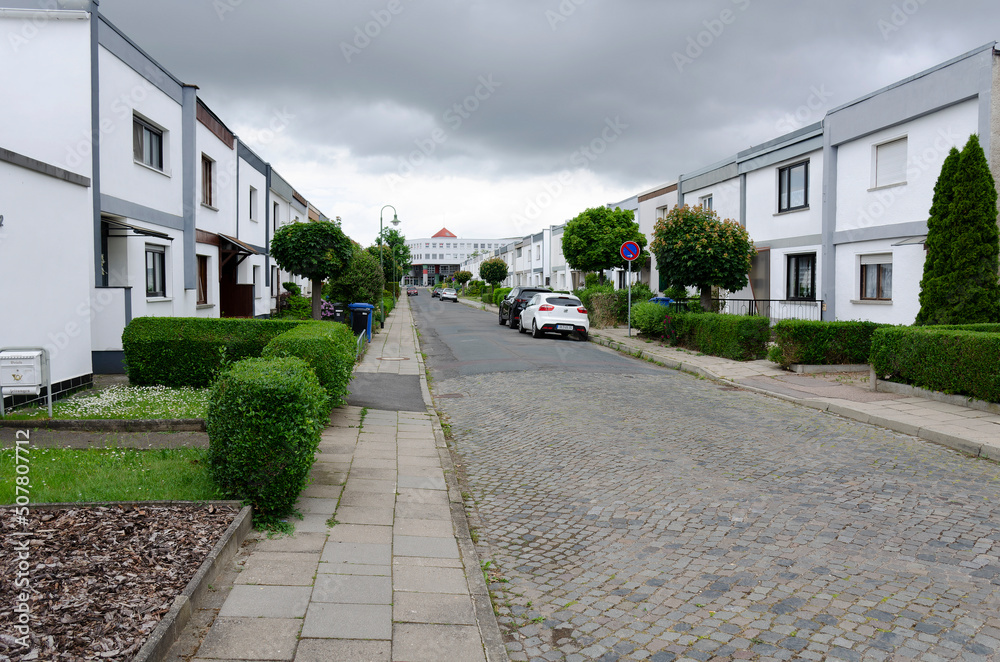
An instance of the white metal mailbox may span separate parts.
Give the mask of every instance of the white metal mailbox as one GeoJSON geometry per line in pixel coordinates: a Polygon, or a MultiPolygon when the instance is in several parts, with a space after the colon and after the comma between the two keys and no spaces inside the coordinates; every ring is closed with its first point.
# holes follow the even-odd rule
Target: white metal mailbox
{"type": "Polygon", "coordinates": [[[0,351],[0,387],[5,395],[38,395],[44,382],[43,365],[43,354],[42,350],[20,351],[0,351]]]}

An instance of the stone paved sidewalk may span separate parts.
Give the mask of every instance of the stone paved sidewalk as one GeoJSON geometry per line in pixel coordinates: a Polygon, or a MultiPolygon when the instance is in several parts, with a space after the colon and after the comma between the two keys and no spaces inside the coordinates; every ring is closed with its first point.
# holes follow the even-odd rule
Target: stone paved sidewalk
{"type": "MultiPolygon", "coordinates": [[[[452,465],[434,412],[391,411],[344,407],[337,410],[323,434],[310,485],[299,499],[303,520],[295,520],[295,535],[257,541],[207,632],[193,652],[193,662],[216,660],[373,661],[506,660],[465,519],[459,490],[445,478],[452,465]]],[[[372,343],[358,372],[423,373],[408,303],[404,298],[372,343]]]]}

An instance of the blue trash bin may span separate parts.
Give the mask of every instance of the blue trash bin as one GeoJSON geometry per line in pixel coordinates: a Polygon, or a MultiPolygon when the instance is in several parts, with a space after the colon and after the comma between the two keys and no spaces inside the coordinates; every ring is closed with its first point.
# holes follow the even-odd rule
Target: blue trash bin
{"type": "Polygon", "coordinates": [[[653,297],[649,299],[648,298],[648,302],[658,304],[669,307],[673,303],[673,299],[668,297],[653,297]]]}
{"type": "Polygon", "coordinates": [[[366,303],[352,303],[348,305],[351,318],[351,324],[353,332],[356,336],[363,332],[366,333],[368,342],[371,342],[372,332],[372,321],[374,305],[366,303]]]}

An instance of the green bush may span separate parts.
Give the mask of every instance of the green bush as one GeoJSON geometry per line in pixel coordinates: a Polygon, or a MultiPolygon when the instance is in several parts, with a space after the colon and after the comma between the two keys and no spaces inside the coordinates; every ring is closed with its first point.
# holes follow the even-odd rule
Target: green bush
{"type": "Polygon", "coordinates": [[[677,312],[662,305],[651,303],[641,303],[632,307],[632,326],[645,336],[661,340],[671,345],[678,345],[707,354],[737,360],[754,360],[766,356],[770,334],[770,324],[768,319],[763,317],[693,312],[677,312]]]}
{"type": "Polygon", "coordinates": [[[207,421],[209,441],[209,470],[213,479],[227,495],[241,500],[253,507],[255,524],[271,524],[292,513],[294,505],[307,480],[328,414],[328,397],[313,371],[305,361],[295,358],[257,358],[237,362],[221,375],[211,389],[207,421]]]}
{"type": "Polygon", "coordinates": [[[493,294],[493,304],[499,306],[501,302],[513,288],[496,288],[493,294]]]}
{"type": "Polygon", "coordinates": [[[872,337],[876,330],[889,325],[865,321],[842,321],[836,322],[796,320],[782,320],[775,325],[774,330],[777,350],[772,350],[768,357],[786,368],[792,364],[827,365],[868,363],[872,337]]]}
{"type": "Polygon", "coordinates": [[[299,285],[292,281],[282,283],[282,287],[290,293],[294,295],[301,295],[301,289],[299,285]]]}
{"type": "Polygon", "coordinates": [[[669,311],[667,307],[656,303],[641,302],[632,306],[631,326],[643,335],[651,338],[660,339],[664,338],[666,316],[669,311]]]}
{"type": "Polygon", "coordinates": [[[291,293],[284,293],[278,296],[278,305],[275,319],[312,320],[312,303],[310,298],[291,293]]]}
{"type": "Polygon", "coordinates": [[[580,290],[576,293],[588,311],[594,307],[592,297],[597,294],[614,294],[614,288],[608,283],[601,285],[596,285],[580,290]]]}
{"type": "Polygon", "coordinates": [[[591,293],[589,305],[585,305],[592,327],[600,329],[601,328],[614,327],[617,321],[617,316],[618,298],[614,292],[598,292],[591,293]]]}
{"type": "Polygon", "coordinates": [[[356,339],[348,325],[337,322],[315,322],[301,325],[283,333],[272,340],[263,350],[262,356],[266,358],[296,357],[305,360],[313,370],[329,396],[331,408],[345,404],[356,355],[356,339]]]}
{"type": "Polygon", "coordinates": [[[133,319],[125,329],[122,336],[126,367],[130,382],[134,385],[149,385],[207,387],[225,365],[245,358],[259,357],[267,344],[277,336],[303,323],[295,320],[142,317],[133,319]]]}
{"type": "Polygon", "coordinates": [[[991,402],[1000,402],[1000,333],[987,333],[963,330],[943,330],[938,327],[925,326],[921,327],[890,327],[878,329],[872,338],[870,362],[879,378],[952,394],[959,394],[991,402]]]}
{"type": "Polygon", "coordinates": [[[470,296],[478,297],[482,295],[485,283],[480,280],[471,280],[467,285],[466,289],[466,293],[470,296]]]}
{"type": "MultiPolygon", "coordinates": [[[[615,311],[616,324],[625,324],[628,320],[629,298],[629,292],[628,288],[623,288],[615,291],[617,299],[615,311]]],[[[641,282],[632,284],[631,293],[631,299],[633,307],[640,302],[646,302],[654,295],[647,284],[641,282]]]]}

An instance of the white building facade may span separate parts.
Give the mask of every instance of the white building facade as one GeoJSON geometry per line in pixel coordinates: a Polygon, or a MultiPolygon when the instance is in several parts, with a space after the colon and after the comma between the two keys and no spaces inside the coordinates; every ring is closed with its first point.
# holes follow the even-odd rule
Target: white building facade
{"type": "MultiPolygon", "coordinates": [[[[0,124],[11,129],[0,136],[0,190],[4,191],[0,225],[0,276],[7,284],[31,283],[31,291],[9,286],[0,292],[0,347],[45,347],[50,355],[54,395],[90,383],[93,374],[123,371],[122,331],[132,318],[143,316],[267,317],[271,311],[270,209],[275,200],[283,222],[306,219],[308,203],[275,173],[271,167],[235,136],[198,96],[197,88],[177,79],[99,13],[97,2],[78,0],[57,3],[62,9],[38,10],[38,3],[6,0],[0,10],[0,31],[10,47],[0,67],[0,83],[11,102],[0,106],[0,124]]],[[[6,407],[26,399],[19,396],[3,400],[6,407]]]]}

